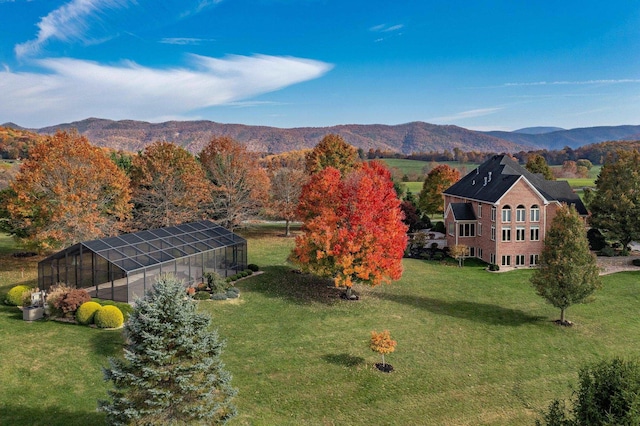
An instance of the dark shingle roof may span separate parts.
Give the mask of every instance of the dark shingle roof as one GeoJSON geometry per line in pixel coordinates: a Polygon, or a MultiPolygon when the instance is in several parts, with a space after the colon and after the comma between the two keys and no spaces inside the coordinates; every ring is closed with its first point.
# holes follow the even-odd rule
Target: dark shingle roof
{"type": "Polygon", "coordinates": [[[476,220],[476,216],[473,210],[472,203],[452,203],[450,204],[455,220],[457,221],[476,220]]]}
{"type": "Polygon", "coordinates": [[[521,176],[527,179],[546,200],[559,202],[574,205],[579,214],[586,215],[587,211],[579,196],[572,190],[566,181],[552,181],[546,180],[539,174],[533,174],[506,155],[495,155],[475,169],[445,191],[445,194],[491,203],[496,203],[521,176]]]}

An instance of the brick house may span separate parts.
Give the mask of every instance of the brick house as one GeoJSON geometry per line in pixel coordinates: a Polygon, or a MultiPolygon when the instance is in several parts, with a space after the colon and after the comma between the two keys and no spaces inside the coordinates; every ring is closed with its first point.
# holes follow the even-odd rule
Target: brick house
{"type": "Polygon", "coordinates": [[[475,257],[506,268],[536,266],[538,262],[545,235],[558,209],[563,203],[573,205],[581,216],[586,217],[587,211],[579,197],[565,181],[547,181],[539,174],[533,174],[506,155],[495,155],[443,192],[444,198],[444,219],[448,247],[459,244],[469,247],[469,257],[475,257]]]}

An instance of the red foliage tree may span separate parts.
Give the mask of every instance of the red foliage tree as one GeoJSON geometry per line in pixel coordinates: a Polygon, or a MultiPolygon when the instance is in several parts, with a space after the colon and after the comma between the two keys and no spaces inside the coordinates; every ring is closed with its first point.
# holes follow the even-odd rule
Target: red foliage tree
{"type": "Polygon", "coordinates": [[[407,242],[406,227],[402,221],[403,216],[400,207],[400,202],[395,193],[389,171],[379,162],[370,162],[351,172],[342,179],[338,169],[329,167],[312,175],[311,180],[303,189],[298,210],[303,222],[303,234],[297,237],[296,244],[290,259],[304,270],[319,275],[333,278],[336,286],[346,286],[348,295],[355,281],[374,285],[399,279],[402,274],[402,259],[407,242]]]}

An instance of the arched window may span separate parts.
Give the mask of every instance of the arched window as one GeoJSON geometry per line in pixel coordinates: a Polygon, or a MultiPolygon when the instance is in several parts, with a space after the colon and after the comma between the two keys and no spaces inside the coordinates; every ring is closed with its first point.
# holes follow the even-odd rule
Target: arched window
{"type": "Polygon", "coordinates": [[[533,222],[539,222],[540,220],[540,209],[538,205],[533,205],[530,210],[530,221],[533,222]]]}
{"type": "Polygon", "coordinates": [[[502,221],[503,223],[510,222],[511,222],[511,207],[508,205],[507,205],[502,208],[502,217],[501,215],[502,221]]]}
{"type": "Polygon", "coordinates": [[[518,205],[516,209],[516,222],[525,222],[526,220],[526,209],[524,205],[518,205]]]}

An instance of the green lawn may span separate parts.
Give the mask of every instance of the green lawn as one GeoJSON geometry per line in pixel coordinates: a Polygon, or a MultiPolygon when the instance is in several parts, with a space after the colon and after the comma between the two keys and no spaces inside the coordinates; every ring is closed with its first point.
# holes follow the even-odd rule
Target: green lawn
{"type": "Polygon", "coordinates": [[[381,160],[389,166],[387,167],[400,169],[403,174],[418,174],[427,175],[422,171],[426,166],[433,167],[442,164],[446,164],[453,168],[459,169],[463,176],[479,165],[475,163],[461,163],[457,161],[434,162],[405,159],[398,159],[386,158],[381,160]]]}
{"type": "MultiPolygon", "coordinates": [[[[465,268],[405,259],[405,274],[400,282],[375,288],[357,287],[361,301],[345,302],[328,282],[293,272],[285,260],[294,239],[276,236],[283,230],[264,226],[245,233],[249,242],[249,261],[265,268],[263,274],[240,281],[241,298],[232,302],[201,302],[201,309],[209,313],[227,343],[223,358],[238,390],[239,417],[230,423],[236,425],[412,424],[455,425],[511,425],[532,424],[538,413],[555,396],[569,396],[568,383],[575,382],[579,365],[610,356],[636,357],[640,356],[639,273],[621,273],[604,277],[604,286],[592,304],[571,307],[566,314],[577,325],[562,329],[551,322],[559,313],[534,294],[528,282],[530,270],[493,274],[470,261],[465,268]],[[398,344],[395,352],[385,358],[396,370],[390,374],[380,373],[373,365],[381,359],[367,347],[371,330],[389,330],[398,344]]],[[[0,359],[4,360],[0,375],[0,410],[3,424],[95,424],[103,417],[95,412],[96,400],[106,396],[100,369],[111,355],[120,354],[120,333],[49,322],[24,323],[15,308],[0,306],[0,359]]],[[[9,240],[0,236],[0,293],[18,282],[34,279],[32,260],[21,279],[20,264],[6,254],[12,249],[9,240]]]]}

